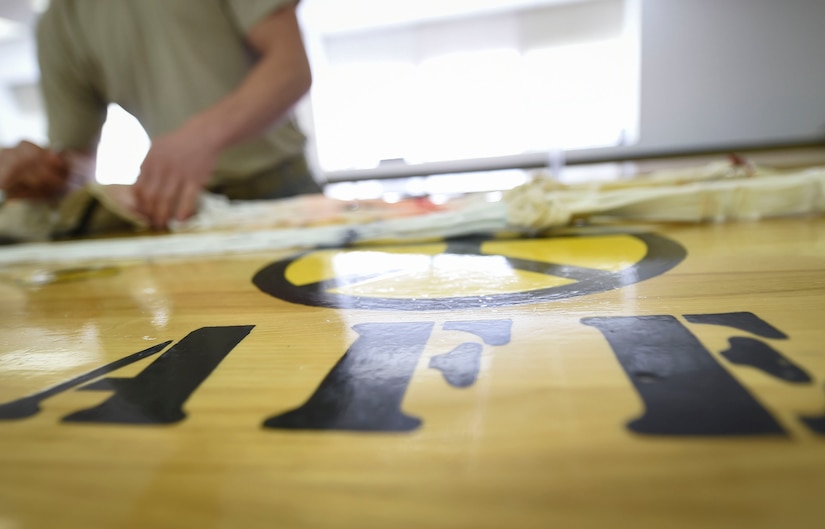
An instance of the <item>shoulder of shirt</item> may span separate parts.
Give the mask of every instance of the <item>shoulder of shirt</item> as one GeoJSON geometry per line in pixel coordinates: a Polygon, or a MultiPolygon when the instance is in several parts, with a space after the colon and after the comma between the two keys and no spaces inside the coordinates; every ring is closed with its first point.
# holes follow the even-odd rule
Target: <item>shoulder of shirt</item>
{"type": "Polygon", "coordinates": [[[46,40],[50,35],[58,31],[60,25],[60,21],[64,20],[69,9],[71,0],[53,0],[48,7],[39,17],[36,24],[36,34],[39,42],[46,40]]]}
{"type": "Polygon", "coordinates": [[[42,13],[37,21],[35,34],[38,48],[44,49],[49,54],[61,55],[78,45],[76,37],[82,34],[82,21],[79,17],[89,8],[88,4],[81,0],[52,0],[48,8],[42,13]]]}

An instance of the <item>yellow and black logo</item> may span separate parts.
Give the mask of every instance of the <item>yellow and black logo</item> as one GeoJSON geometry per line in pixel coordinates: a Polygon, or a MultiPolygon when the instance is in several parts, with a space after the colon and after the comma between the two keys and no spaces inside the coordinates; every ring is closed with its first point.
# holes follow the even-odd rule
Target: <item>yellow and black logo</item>
{"type": "Polygon", "coordinates": [[[430,311],[504,306],[545,302],[598,293],[626,286],[666,273],[686,257],[686,249],[674,241],[652,233],[579,233],[572,235],[513,240],[472,238],[449,240],[444,242],[316,250],[270,264],[256,274],[252,281],[260,290],[280,299],[310,306],[375,310],[430,311]]]}

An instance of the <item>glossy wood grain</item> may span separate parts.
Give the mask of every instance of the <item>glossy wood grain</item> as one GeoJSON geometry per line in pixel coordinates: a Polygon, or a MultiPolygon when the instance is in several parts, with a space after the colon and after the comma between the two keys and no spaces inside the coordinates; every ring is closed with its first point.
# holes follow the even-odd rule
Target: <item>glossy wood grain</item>
{"type": "MultiPolygon", "coordinates": [[[[801,419],[825,415],[825,219],[799,218],[754,223],[625,227],[621,229],[652,231],[686,248],[687,256],[661,275],[615,289],[548,301],[541,297],[517,305],[480,303],[451,310],[416,310],[417,298],[516,292],[578,282],[516,269],[504,258],[482,261],[445,253],[444,245],[408,248],[371,247],[362,252],[363,273],[377,268],[392,273],[334,288],[366,296],[388,296],[408,305],[402,310],[308,306],[284,301],[259,290],[251,279],[268,264],[293,256],[288,252],[205,260],[113,263],[114,268],[61,272],[23,265],[0,272],[0,404],[35,394],[166,340],[179,345],[193,330],[255,326],[185,400],[185,419],[168,424],[68,422],[62,418],[102,404],[114,391],[79,391],[77,387],[43,399],[38,415],[0,422],[0,528],[53,528],[456,527],[811,528],[820,526],[825,515],[825,436],[801,419]],[[715,363],[744,389],[779,426],[782,434],[678,435],[638,433],[628,426],[646,411],[638,389],[597,323],[611,324],[621,317],[653,317],[643,325],[672,319],[700,341],[715,363]],[[354,383],[338,379],[336,401],[355,403],[369,382],[403,385],[401,412],[421,423],[406,431],[266,428],[264,422],[307,404],[347,351],[371,372],[338,366],[354,383]],[[791,382],[724,358],[732,336],[765,343],[809,376],[809,382],[791,382]],[[454,386],[431,362],[467,342],[463,352],[481,351],[475,378],[454,386]],[[686,315],[751,313],[787,336],[774,338],[726,326],[689,322],[686,315]],[[385,352],[400,342],[403,330],[424,350],[404,350],[413,365],[406,383],[393,372],[401,358],[385,352]],[[477,334],[456,330],[450,322],[481,322],[477,334]],[[481,329],[507,329],[506,340],[484,339],[481,329]],[[377,259],[389,255],[415,257],[378,266],[377,259]]],[[[607,233],[602,241],[564,246],[550,240],[515,246],[499,241],[481,247],[484,254],[545,261],[556,259],[592,270],[622,269],[644,257],[644,248],[607,233]]],[[[289,273],[290,282],[309,284],[359,269],[358,256],[327,251],[301,257],[289,273]]],[[[134,380],[157,359],[157,354],[106,375],[134,380]]],[[[650,336],[626,335],[638,348],[650,336]]],[[[654,353],[668,355],[666,335],[654,353]]],[[[698,382],[696,394],[710,390],[698,382]]]]}

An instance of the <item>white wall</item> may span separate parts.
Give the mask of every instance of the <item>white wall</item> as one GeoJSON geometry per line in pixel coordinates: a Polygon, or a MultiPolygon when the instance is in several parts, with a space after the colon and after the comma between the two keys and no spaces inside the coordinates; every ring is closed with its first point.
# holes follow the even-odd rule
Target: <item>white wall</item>
{"type": "Polygon", "coordinates": [[[36,16],[35,7],[42,7],[43,1],[23,0],[0,0],[0,15],[3,19],[2,25],[12,32],[0,32],[0,147],[17,142],[21,138],[41,141],[45,139],[45,121],[36,88],[39,75],[35,57],[36,53],[31,29],[36,16]]]}
{"type": "Polygon", "coordinates": [[[701,146],[714,144],[779,142],[825,138],[825,0],[642,0],[640,146],[701,146]]]}
{"type": "Polygon", "coordinates": [[[39,75],[36,64],[34,45],[30,38],[22,38],[14,41],[0,43],[0,146],[14,144],[20,139],[39,141],[45,140],[45,120],[42,114],[42,108],[35,88],[39,75]]]}

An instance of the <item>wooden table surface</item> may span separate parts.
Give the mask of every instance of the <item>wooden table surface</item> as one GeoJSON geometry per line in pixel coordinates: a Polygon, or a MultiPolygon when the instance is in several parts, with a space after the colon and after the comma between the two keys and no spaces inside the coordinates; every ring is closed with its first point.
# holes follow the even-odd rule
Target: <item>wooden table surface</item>
{"type": "Polygon", "coordinates": [[[553,238],[509,241],[480,239],[306,252],[263,253],[222,258],[98,264],[72,270],[20,265],[0,271],[0,529],[49,528],[425,528],[697,528],[816,528],[825,516],[825,218],[798,218],[731,224],[634,226],[575,231],[553,238]]]}

